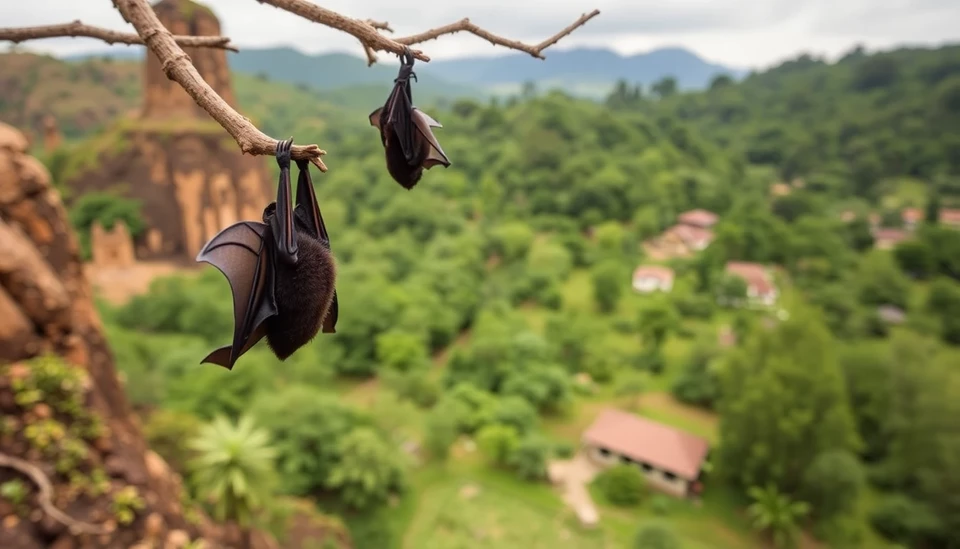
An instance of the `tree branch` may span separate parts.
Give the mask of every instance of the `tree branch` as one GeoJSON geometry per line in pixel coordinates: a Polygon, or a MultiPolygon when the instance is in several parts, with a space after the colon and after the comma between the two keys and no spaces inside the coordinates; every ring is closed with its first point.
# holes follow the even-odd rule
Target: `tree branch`
{"type": "MultiPolygon", "coordinates": [[[[170,32],[163,26],[146,0],[111,0],[126,21],[133,26],[146,45],[157,57],[167,77],[175,81],[236,140],[243,153],[254,155],[274,155],[279,141],[261,132],[246,118],[231,107],[205,82],[191,62],[189,56],[178,46],[170,32]]],[[[294,146],[290,154],[294,160],[308,160],[324,172],[328,170],[321,158],[326,152],[315,144],[294,146]]],[[[366,23],[359,23],[372,30],[366,23]]]]}
{"type": "MultiPolygon", "coordinates": [[[[10,28],[0,28],[0,41],[9,41],[15,43],[38,39],[61,37],[86,37],[98,39],[108,44],[120,43],[130,45],[144,45],[143,40],[136,34],[124,33],[84,24],[79,19],[69,23],[45,26],[10,28]]],[[[185,47],[205,47],[218,48],[233,51],[238,51],[236,47],[229,44],[231,38],[219,36],[174,36],[175,43],[185,47]]]]}
{"type": "MultiPolygon", "coordinates": [[[[442,35],[465,31],[487,40],[495,45],[499,45],[527,53],[540,59],[544,59],[542,51],[572,32],[600,13],[597,9],[588,14],[583,14],[578,20],[555,35],[536,45],[529,45],[495,35],[473,24],[466,18],[454,23],[418,34],[393,40],[380,34],[377,29],[389,30],[389,24],[369,20],[365,21],[348,17],[305,0],[256,0],[261,3],[270,5],[323,25],[343,31],[357,38],[363,46],[370,66],[376,61],[375,51],[385,51],[399,54],[403,52],[404,47],[437,38],[442,35]]],[[[420,61],[429,62],[430,58],[420,50],[410,49],[413,56],[420,61]]]]}
{"type": "Polygon", "coordinates": [[[483,29],[472,23],[467,17],[459,21],[414,35],[395,39],[396,43],[409,46],[431,40],[447,34],[452,34],[463,31],[473,34],[490,42],[494,45],[498,45],[523,52],[540,59],[544,59],[542,51],[559,41],[563,37],[570,34],[594,17],[599,15],[600,11],[595,9],[591,12],[584,14],[573,23],[549,38],[535,45],[528,45],[518,41],[501,37],[483,29]]]}
{"type": "Polygon", "coordinates": [[[42,510],[50,517],[66,526],[75,534],[85,533],[98,535],[109,533],[110,529],[103,526],[84,522],[74,519],[56,507],[52,502],[54,494],[53,488],[48,478],[40,468],[24,460],[5,454],[0,452],[0,467],[5,467],[13,469],[28,477],[38,488],[38,502],[42,510]]]}

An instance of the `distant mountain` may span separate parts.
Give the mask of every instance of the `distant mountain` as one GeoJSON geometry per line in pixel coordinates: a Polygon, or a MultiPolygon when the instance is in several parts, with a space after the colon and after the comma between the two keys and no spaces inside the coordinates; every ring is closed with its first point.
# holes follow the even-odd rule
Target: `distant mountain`
{"type": "Polygon", "coordinates": [[[631,83],[649,85],[667,76],[675,76],[681,89],[698,89],[706,87],[716,74],[726,74],[738,79],[746,75],[747,71],[707,62],[691,51],[681,48],[665,48],[628,56],[623,56],[607,49],[597,48],[577,48],[569,50],[547,51],[545,60],[536,59],[526,54],[516,53],[493,57],[462,58],[446,61],[432,61],[424,72],[433,71],[443,74],[446,79],[456,82],[478,84],[521,84],[526,81],[549,82],[565,86],[581,86],[588,83],[610,85],[622,78],[631,83]]]}
{"type": "MultiPolygon", "coordinates": [[[[698,89],[706,87],[715,75],[726,74],[738,79],[746,75],[747,71],[708,62],[688,50],[681,48],[665,48],[626,57],[601,47],[549,51],[544,61],[521,53],[513,53],[491,57],[473,57],[434,61],[418,65],[419,91],[429,97],[481,97],[517,93],[525,82],[534,82],[541,89],[562,88],[575,95],[602,98],[619,79],[647,86],[668,75],[676,78],[681,89],[698,89]]],[[[246,48],[237,53],[228,53],[231,70],[264,76],[272,80],[304,85],[321,91],[347,88],[371,90],[389,86],[396,74],[397,60],[386,54],[380,54],[381,61],[370,68],[361,56],[339,53],[310,55],[288,47],[258,49],[246,48]]],[[[131,49],[63,58],[69,60],[106,56],[129,59],[142,54],[142,50],[131,49]]]]}

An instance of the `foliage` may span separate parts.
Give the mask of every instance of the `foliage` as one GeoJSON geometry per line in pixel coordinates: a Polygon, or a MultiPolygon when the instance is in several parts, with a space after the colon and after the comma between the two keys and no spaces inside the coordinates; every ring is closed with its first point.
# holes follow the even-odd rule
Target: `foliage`
{"type": "Polygon", "coordinates": [[[360,427],[347,434],[339,441],[338,448],[340,459],[332,468],[326,483],[329,487],[340,490],[341,496],[346,504],[357,509],[364,509],[376,504],[384,502],[389,494],[400,490],[404,487],[402,463],[397,453],[379,434],[369,427],[360,427]]]}
{"type": "Polygon", "coordinates": [[[202,499],[210,504],[216,517],[222,520],[232,520],[244,526],[252,525],[254,511],[270,503],[275,481],[273,463],[276,453],[269,445],[268,433],[255,425],[252,417],[244,416],[235,425],[223,417],[218,417],[201,428],[199,434],[189,442],[189,447],[198,454],[190,462],[191,482],[202,499]]]}
{"type": "Polygon", "coordinates": [[[80,236],[81,254],[85,259],[91,258],[90,239],[91,226],[96,222],[100,224],[105,230],[112,230],[117,221],[122,221],[126,226],[132,238],[138,237],[146,228],[141,214],[142,205],[139,200],[125,198],[116,194],[105,192],[90,192],[80,196],[72,206],[69,212],[69,216],[71,224],[80,236]]]}
{"type": "Polygon", "coordinates": [[[437,406],[427,415],[424,430],[424,445],[433,458],[442,462],[447,459],[450,449],[458,434],[457,427],[457,418],[444,407],[437,406]]]}
{"type": "Polygon", "coordinates": [[[865,488],[866,479],[863,467],[854,455],[841,451],[827,451],[816,457],[804,474],[801,492],[804,501],[808,502],[817,518],[821,520],[833,519],[841,515],[853,513],[865,488]]]}
{"type": "Polygon", "coordinates": [[[838,368],[835,344],[816,311],[798,303],[792,303],[790,318],[769,329],[762,326],[756,327],[744,347],[733,352],[727,361],[724,372],[723,397],[719,409],[721,415],[720,432],[723,442],[717,453],[717,465],[735,485],[745,490],[751,486],[770,484],[786,495],[796,493],[803,474],[819,453],[828,450],[853,450],[858,442],[843,380],[838,368]],[[801,385],[805,390],[795,391],[801,385]]]}
{"type": "Polygon", "coordinates": [[[550,451],[550,447],[547,441],[538,435],[533,434],[522,438],[508,455],[506,463],[521,479],[533,481],[545,479],[547,475],[547,461],[550,451]]]}
{"type": "Polygon", "coordinates": [[[634,464],[617,464],[599,473],[593,481],[604,496],[609,502],[615,505],[627,507],[639,504],[646,492],[646,481],[638,466],[634,464]]]}
{"type": "Polygon", "coordinates": [[[635,536],[633,546],[634,549],[680,549],[681,545],[676,536],[670,528],[663,524],[655,523],[642,525],[638,530],[635,536]]]}
{"type": "Polygon", "coordinates": [[[747,509],[754,528],[769,534],[777,547],[791,547],[795,546],[799,520],[809,513],[809,506],[806,502],[794,501],[787,496],[779,492],[771,483],[762,488],[755,486],[748,490],[749,495],[753,502],[747,509]]]}
{"type": "Polygon", "coordinates": [[[489,424],[478,431],[476,439],[479,449],[491,464],[497,466],[506,466],[510,457],[518,447],[520,443],[520,437],[516,429],[512,426],[500,424],[489,424]]]}

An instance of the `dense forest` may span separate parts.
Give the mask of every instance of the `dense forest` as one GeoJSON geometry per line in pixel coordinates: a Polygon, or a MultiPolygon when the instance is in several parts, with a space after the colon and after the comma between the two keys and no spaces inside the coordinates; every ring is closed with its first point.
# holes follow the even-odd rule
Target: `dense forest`
{"type": "MultiPolygon", "coordinates": [[[[483,103],[465,99],[428,112],[444,125],[435,132],[454,166],[431,170],[411,193],[398,188],[383,168],[383,147],[361,110],[340,112],[335,126],[292,107],[271,110],[268,131],[317,142],[331,152],[329,173],[313,177],[338,264],[340,315],[336,335],[322,335],[282,364],[263,345],[248,352],[231,372],[197,362],[229,338],[233,319],[229,288],[216,270],[157,280],[148,292],[121,306],[101,305],[113,352],[154,447],[186,476],[197,505],[216,500],[219,515],[267,527],[289,496],[306,497],[348,522],[356,547],[434,547],[468,547],[493,541],[504,547],[745,547],[770,541],[778,546],[960,548],[960,431],[960,234],[942,214],[960,206],[960,46],[932,50],[854,51],[833,65],[804,56],[738,82],[719,76],[704,92],[679,92],[669,77],[647,90],[622,82],[603,103],[575,99],[557,91],[483,103]],[[702,508],[650,493],[637,502],[617,488],[640,481],[636,468],[612,469],[590,488],[601,507],[601,529],[552,528],[551,513],[561,505],[545,483],[549,459],[571,455],[585,424],[607,403],[697,432],[714,443],[702,508]],[[710,246],[688,257],[654,259],[643,245],[695,208],[719,214],[710,246]],[[774,308],[738,307],[747,290],[724,273],[730,260],[774,265],[781,298],[774,308]],[[643,295],[630,288],[632,270],[644,263],[664,263],[677,273],[671,292],[643,295]],[[490,506],[451,500],[466,477],[485,487],[490,506]],[[889,250],[876,244],[882,227],[902,229],[907,236],[889,250]],[[915,227],[903,226],[907,207],[923,212],[915,227]],[[729,326],[737,343],[725,346],[717,336],[729,326]],[[893,307],[903,316],[895,321],[883,313],[893,307]]],[[[136,226],[137,209],[117,198],[118,207],[95,210],[123,219],[136,226]]],[[[83,140],[69,154],[84,154],[83,140]]]]}

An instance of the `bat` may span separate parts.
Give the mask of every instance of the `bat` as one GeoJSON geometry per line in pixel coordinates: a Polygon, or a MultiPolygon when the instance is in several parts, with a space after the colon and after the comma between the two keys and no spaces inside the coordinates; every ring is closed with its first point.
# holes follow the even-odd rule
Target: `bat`
{"type": "Polygon", "coordinates": [[[277,200],[264,209],[261,222],[241,221],[222,230],[207,243],[196,257],[196,261],[209,263],[222,272],[231,286],[235,323],[232,343],[212,351],[201,363],[214,363],[231,370],[238,359],[265,336],[271,351],[282,361],[315,337],[319,331],[334,333],[338,315],[338,301],[335,286],[336,269],[328,235],[311,180],[308,161],[296,161],[299,170],[295,208],[291,208],[290,155],[293,138],[278,143],[276,157],[280,170],[277,200]]]}
{"type": "Polygon", "coordinates": [[[451,164],[433,133],[432,127],[443,126],[421,110],[413,106],[410,78],[418,79],[413,71],[414,58],[409,48],[405,48],[401,55],[401,66],[393,88],[385,104],[372,112],[369,116],[370,124],[379,129],[385,152],[387,169],[396,182],[408,190],[412,189],[422,177],[423,171],[437,165],[447,167],[451,164]]]}

